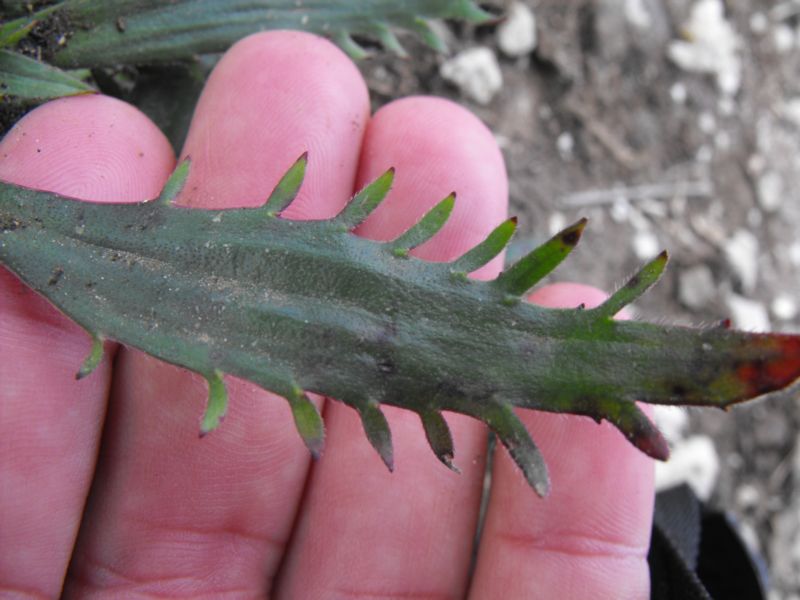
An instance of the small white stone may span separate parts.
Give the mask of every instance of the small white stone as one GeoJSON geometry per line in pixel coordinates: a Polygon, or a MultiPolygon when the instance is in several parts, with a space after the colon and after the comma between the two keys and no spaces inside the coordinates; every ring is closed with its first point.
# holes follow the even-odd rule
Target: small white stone
{"type": "Polygon", "coordinates": [[[771,303],[770,308],[773,315],[780,320],[789,321],[795,318],[798,312],[798,307],[796,301],[788,294],[783,293],[776,296],[771,303]]]}
{"type": "Polygon", "coordinates": [[[655,479],[657,490],[662,490],[684,483],[689,484],[700,499],[705,501],[709,499],[716,483],[719,470],[719,458],[713,443],[709,437],[697,435],[688,438],[673,447],[669,461],[665,462],[656,462],[655,479]]]}
{"type": "Polygon", "coordinates": [[[683,27],[685,40],[673,40],[668,47],[668,57],[683,70],[714,74],[721,93],[731,96],[738,92],[741,82],[741,60],[738,53],[741,46],[741,39],[724,16],[724,5],[722,0],[698,0],[692,7],[689,20],[683,27]]]}
{"type": "Polygon", "coordinates": [[[739,506],[743,508],[751,508],[757,506],[761,500],[761,494],[758,488],[751,484],[743,484],[737,489],[736,496],[736,501],[739,506]]]}
{"type": "Polygon", "coordinates": [[[709,134],[715,131],[716,127],[716,120],[713,114],[709,112],[705,111],[699,115],[698,120],[698,126],[700,130],[704,133],[709,134]]]}
{"type": "Polygon", "coordinates": [[[638,259],[642,261],[653,259],[660,251],[659,241],[655,234],[649,231],[639,231],[633,236],[632,244],[634,252],[638,259]]]}
{"type": "Polygon", "coordinates": [[[678,295],[680,302],[689,308],[695,310],[701,309],[708,305],[715,297],[717,293],[716,287],[712,273],[709,267],[701,264],[687,269],[680,272],[678,278],[678,295]]]}
{"type": "Polygon", "coordinates": [[[631,212],[631,206],[628,200],[623,196],[621,196],[612,203],[609,212],[611,219],[618,223],[623,223],[629,220],[631,212]]]}
{"type": "Polygon", "coordinates": [[[785,24],[781,24],[776,26],[773,32],[773,43],[776,50],[780,53],[787,53],[792,50],[795,44],[795,37],[793,29],[789,26],[785,24]]]}
{"type": "Polygon", "coordinates": [[[739,229],[734,234],[725,244],[724,251],[727,262],[742,283],[742,287],[745,292],[752,292],[756,285],[758,274],[758,262],[759,244],[757,239],[749,230],[739,229]]]}
{"type": "Polygon", "coordinates": [[[669,91],[672,101],[677,104],[683,104],[687,101],[688,94],[686,86],[680,82],[676,82],[671,86],[669,91]]]}
{"type": "Polygon", "coordinates": [[[737,329],[754,332],[766,332],[770,330],[770,323],[768,314],[766,308],[762,303],[731,293],[726,297],[726,303],[731,315],[732,326],[737,329]]]}
{"type": "Polygon", "coordinates": [[[760,12],[755,12],[750,15],[749,24],[751,32],[758,35],[764,34],[767,30],[769,26],[769,21],[767,17],[764,13],[760,12]]]}
{"type": "Polygon", "coordinates": [[[502,86],[502,74],[494,52],[488,47],[474,47],[461,52],[441,65],[440,74],[443,78],[455,84],[464,95],[481,104],[485,105],[489,103],[502,86]]]}
{"type": "Polygon", "coordinates": [[[775,171],[769,170],[759,177],[757,181],[757,196],[761,207],[768,212],[772,212],[778,209],[781,205],[784,199],[784,184],[781,175],[775,171]]]}
{"type": "Polygon", "coordinates": [[[636,28],[646,30],[652,26],[652,17],[648,8],[644,0],[625,0],[624,13],[627,22],[636,28]]]}
{"type": "Polygon", "coordinates": [[[795,97],[784,102],[780,108],[780,113],[782,117],[793,122],[794,125],[800,128],[800,97],[795,97]]]}
{"type": "Polygon", "coordinates": [[[564,214],[559,212],[555,212],[550,215],[549,219],[548,224],[549,231],[551,236],[563,230],[566,226],[566,218],[564,214]]]}
{"type": "Polygon", "coordinates": [[[703,163],[708,163],[712,160],[714,155],[713,150],[709,145],[704,144],[698,148],[695,157],[698,162],[703,163]]]}
{"type": "Polygon", "coordinates": [[[800,242],[795,242],[790,245],[789,250],[789,258],[791,262],[795,266],[800,267],[800,242]]]}
{"type": "Polygon", "coordinates": [[[748,159],[747,164],[747,168],[749,172],[753,175],[758,175],[763,172],[767,165],[766,160],[763,155],[757,153],[753,153],[748,159]]]}
{"type": "Polygon", "coordinates": [[[563,160],[571,160],[573,156],[574,144],[574,136],[569,132],[563,132],[558,137],[556,141],[556,147],[563,160]]]}
{"type": "Polygon", "coordinates": [[[497,28],[498,45],[503,53],[512,57],[524,56],[535,49],[537,40],[535,16],[529,7],[521,2],[513,2],[506,12],[506,18],[497,28]]]}

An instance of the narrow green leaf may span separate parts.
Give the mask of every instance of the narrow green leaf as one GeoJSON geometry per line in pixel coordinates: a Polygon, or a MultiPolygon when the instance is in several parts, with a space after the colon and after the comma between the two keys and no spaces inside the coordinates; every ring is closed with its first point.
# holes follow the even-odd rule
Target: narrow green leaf
{"type": "MultiPolygon", "coordinates": [[[[56,6],[48,6],[33,13],[21,16],[0,25],[0,48],[11,47],[27,36],[36,24],[60,7],[56,6]]],[[[4,10],[11,12],[16,12],[10,7],[6,9],[2,0],[0,0],[0,14],[4,10]]],[[[28,10],[26,6],[24,10],[28,10]]]]}
{"type": "Polygon", "coordinates": [[[494,280],[494,285],[502,292],[511,296],[521,296],[553,270],[557,265],[561,263],[577,244],[585,227],[587,220],[584,218],[560,232],[548,241],[538,247],[509,267],[494,280]]]}
{"type": "Polygon", "coordinates": [[[361,60],[367,57],[368,55],[367,51],[353,39],[347,31],[340,31],[334,35],[333,39],[338,46],[353,60],[361,60]]]}
{"type": "Polygon", "coordinates": [[[624,307],[638,298],[660,279],[668,261],[668,253],[664,251],[647,264],[601,305],[591,311],[600,318],[612,318],[624,307]]]}
{"type": "Polygon", "coordinates": [[[381,43],[385,48],[401,58],[407,58],[408,54],[405,49],[390,28],[383,23],[377,22],[379,23],[375,23],[375,33],[381,43]]]}
{"type": "Polygon", "coordinates": [[[208,383],[208,403],[201,425],[200,438],[217,428],[220,424],[226,413],[228,404],[228,397],[222,374],[219,370],[215,370],[211,373],[205,375],[208,383]]]}
{"type": "Polygon", "coordinates": [[[174,202],[186,183],[189,174],[191,161],[190,157],[186,157],[175,169],[165,184],[159,196],[158,201],[165,204],[170,205],[174,202]]]}
{"type": "Polygon", "coordinates": [[[655,459],[664,461],[668,459],[670,453],[668,444],[659,430],[651,421],[637,406],[634,402],[615,399],[602,403],[600,415],[612,424],[637,448],[647,455],[655,459]]]}
{"type": "Polygon", "coordinates": [[[479,24],[491,20],[495,19],[494,15],[484,10],[472,0],[460,0],[456,9],[453,14],[454,16],[459,17],[471,22],[479,24]]]}
{"type": "Polygon", "coordinates": [[[369,402],[358,406],[358,411],[361,417],[363,426],[368,440],[378,453],[384,463],[391,472],[394,469],[393,462],[393,453],[391,432],[386,419],[378,404],[374,402],[369,402]]]}
{"type": "Polygon", "coordinates": [[[476,270],[488,263],[497,256],[506,248],[516,229],[517,223],[516,217],[512,217],[495,228],[484,241],[480,243],[450,264],[450,268],[453,273],[467,274],[476,270]]]}
{"type": "Polygon", "coordinates": [[[550,483],[546,465],[540,451],[531,438],[527,430],[510,405],[495,403],[486,405],[477,416],[485,422],[496,434],[522,472],[530,486],[534,489],[539,496],[544,497],[549,493],[550,483]]]}
{"type": "Polygon", "coordinates": [[[436,51],[442,53],[447,53],[448,49],[445,43],[430,25],[427,20],[419,16],[405,17],[399,22],[401,26],[415,33],[430,47],[436,51]]]}
{"type": "Polygon", "coordinates": [[[391,187],[395,173],[394,168],[391,168],[374,181],[366,186],[351,199],[343,209],[333,220],[347,229],[353,229],[363,222],[376,207],[385,199],[391,187]]]}
{"type": "Polygon", "coordinates": [[[89,355],[87,356],[75,377],[78,380],[82,379],[92,373],[102,361],[104,353],[104,338],[100,335],[92,335],[92,344],[89,355]]]}
{"type": "Polygon", "coordinates": [[[418,222],[397,238],[387,244],[387,247],[395,251],[401,251],[401,255],[407,255],[408,251],[426,242],[439,232],[448,219],[453,209],[455,201],[455,193],[452,193],[437,204],[424,215],[418,222]]]}
{"type": "Polygon", "coordinates": [[[447,423],[441,413],[435,410],[426,410],[419,413],[428,442],[437,458],[446,466],[452,470],[458,473],[459,469],[453,464],[454,450],[452,435],[447,423]]]}
{"type": "Polygon", "coordinates": [[[323,450],[325,437],[324,424],[317,408],[307,395],[300,390],[295,396],[289,399],[290,405],[296,426],[299,433],[314,459],[319,459],[323,450]]]}
{"type": "Polygon", "coordinates": [[[35,103],[59,97],[96,92],[91,86],[61,70],[20,54],[6,50],[0,50],[0,99],[7,97],[12,97],[24,102],[35,103]]]}
{"type": "Polygon", "coordinates": [[[263,208],[270,216],[275,216],[287,208],[291,202],[295,199],[304,179],[308,156],[308,152],[304,152],[292,166],[287,171],[273,190],[263,208]]]}

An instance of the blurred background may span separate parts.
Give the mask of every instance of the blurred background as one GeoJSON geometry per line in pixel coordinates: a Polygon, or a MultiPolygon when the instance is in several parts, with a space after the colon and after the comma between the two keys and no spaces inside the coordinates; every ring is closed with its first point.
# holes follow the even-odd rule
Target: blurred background
{"type": "MultiPolygon", "coordinates": [[[[510,254],[518,255],[584,215],[590,222],[579,248],[550,278],[584,282],[611,291],[645,261],[667,248],[672,262],[662,282],[637,303],[637,316],[645,320],[711,326],[728,317],[737,329],[800,332],[800,1],[730,0],[529,0],[481,4],[504,18],[490,25],[436,24],[452,53],[438,56],[409,35],[401,38],[414,60],[405,60],[378,52],[360,63],[377,107],[398,96],[425,93],[449,97],[472,108],[493,131],[505,155],[510,181],[511,213],[520,217],[520,234],[510,254]]],[[[771,574],[771,599],[800,599],[800,398],[796,392],[734,408],[729,414],[708,410],[659,409],[656,417],[673,445],[673,458],[657,472],[660,487],[687,480],[702,499],[733,513],[748,544],[764,558],[771,574]]]]}

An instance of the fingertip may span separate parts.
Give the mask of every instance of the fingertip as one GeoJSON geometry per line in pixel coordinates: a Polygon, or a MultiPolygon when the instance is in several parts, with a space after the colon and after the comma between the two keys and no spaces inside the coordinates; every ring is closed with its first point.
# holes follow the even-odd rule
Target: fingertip
{"type": "Polygon", "coordinates": [[[0,143],[0,178],[19,184],[86,200],[141,201],[157,195],[174,162],[173,152],[166,137],[142,112],[125,102],[104,95],[88,95],[58,99],[40,106],[23,117],[7,134],[0,143]]]}
{"type": "Polygon", "coordinates": [[[184,204],[207,207],[256,206],[264,201],[285,172],[302,153],[308,153],[308,166],[303,184],[297,197],[282,214],[289,219],[327,218],[335,215],[352,192],[360,144],[369,116],[368,88],[357,68],[341,50],[326,39],[307,33],[291,31],[271,31],[250,35],[231,47],[214,69],[199,100],[182,155],[192,154],[193,170],[181,199],[184,204]]]}

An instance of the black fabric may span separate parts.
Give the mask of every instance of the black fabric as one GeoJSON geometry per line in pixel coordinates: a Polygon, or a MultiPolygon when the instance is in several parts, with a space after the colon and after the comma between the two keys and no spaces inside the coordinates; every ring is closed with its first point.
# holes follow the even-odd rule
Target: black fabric
{"type": "Polygon", "coordinates": [[[688,486],[682,485],[657,494],[651,545],[648,557],[651,579],[651,600],[766,600],[766,575],[758,560],[752,556],[738,534],[734,522],[723,513],[709,509],[700,502],[688,486]]]}

